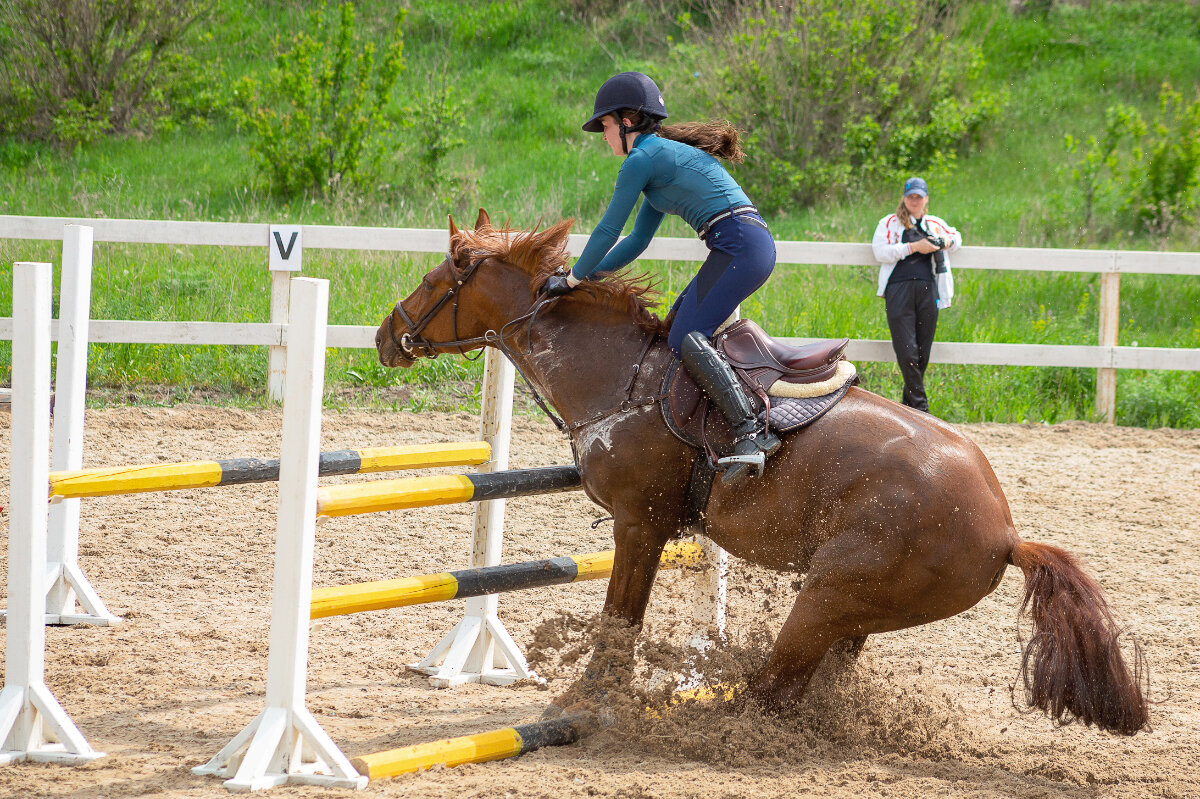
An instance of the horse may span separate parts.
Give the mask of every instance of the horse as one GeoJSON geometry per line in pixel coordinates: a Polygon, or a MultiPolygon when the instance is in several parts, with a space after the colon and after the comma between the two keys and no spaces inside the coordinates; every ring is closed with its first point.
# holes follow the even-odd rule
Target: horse
{"type": "MultiPolygon", "coordinates": [[[[702,517],[703,533],[733,555],[770,569],[803,574],[794,603],[764,664],[743,689],[765,711],[781,712],[798,703],[823,656],[834,646],[856,654],[868,637],[945,619],[972,607],[997,587],[1010,564],[1022,570],[1026,582],[1017,618],[1030,617],[1033,627],[1019,666],[1025,702],[1061,725],[1076,721],[1125,736],[1149,728],[1146,659],[1136,638],[1132,644],[1132,669],[1120,649],[1122,634],[1100,586],[1062,548],[1020,539],[999,481],[980,448],[950,425],[855,386],[815,423],[788,436],[762,476],[729,488],[715,481],[702,517]]],[[[538,297],[547,278],[565,267],[570,218],[543,230],[496,229],[482,208],[474,229],[459,230],[451,217],[449,253],[384,319],[375,337],[379,360],[387,367],[410,367],[420,358],[496,347],[508,355],[547,412],[555,408],[571,441],[586,495],[614,518],[615,558],[602,613],[637,631],[642,622],[665,543],[683,533],[690,474],[697,457],[707,457],[669,432],[657,406],[664,375],[673,358],[665,344],[668,324],[652,312],[650,281],[618,273],[586,282],[560,298],[538,297]]],[[[599,647],[580,685],[633,653],[602,652],[599,647]]]]}

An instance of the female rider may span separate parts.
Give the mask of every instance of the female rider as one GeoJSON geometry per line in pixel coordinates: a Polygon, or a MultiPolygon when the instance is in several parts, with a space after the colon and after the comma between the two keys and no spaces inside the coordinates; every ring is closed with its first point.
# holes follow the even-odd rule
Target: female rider
{"type": "Polygon", "coordinates": [[[774,432],[759,430],[755,415],[732,370],[710,343],[718,327],[769,277],[775,265],[775,243],[763,219],[740,187],[718,161],[717,156],[738,164],[743,158],[736,129],[724,123],[660,125],[668,115],[659,88],[647,75],[626,71],[607,80],[596,94],[593,114],[582,127],[587,132],[602,132],[614,155],[625,156],[610,203],[583,252],[567,274],[551,277],[543,289],[550,297],[566,293],[591,275],[620,269],[642,254],[668,212],[687,220],[711,253],[676,301],[667,345],[729,422],[736,435],[734,454],[718,461],[723,483],[732,484],[751,474],[761,475],[764,462],[781,444],[774,432]],[[630,235],[617,244],[621,232],[640,194],[645,196],[630,235]]]}

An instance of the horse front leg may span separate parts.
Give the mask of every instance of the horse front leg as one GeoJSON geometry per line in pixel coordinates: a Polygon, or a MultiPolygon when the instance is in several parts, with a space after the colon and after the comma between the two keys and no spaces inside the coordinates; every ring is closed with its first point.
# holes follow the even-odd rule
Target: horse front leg
{"type": "Polygon", "coordinates": [[[591,697],[602,696],[614,686],[626,685],[633,672],[634,643],[643,620],[664,547],[670,536],[662,534],[658,528],[641,520],[624,520],[618,517],[614,528],[615,548],[613,568],[590,662],[583,675],[555,704],[564,708],[591,697]]]}

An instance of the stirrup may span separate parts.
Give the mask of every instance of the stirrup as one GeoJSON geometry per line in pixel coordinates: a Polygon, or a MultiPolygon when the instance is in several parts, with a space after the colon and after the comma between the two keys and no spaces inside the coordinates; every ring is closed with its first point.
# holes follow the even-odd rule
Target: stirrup
{"type": "Polygon", "coordinates": [[[755,467],[760,477],[765,466],[766,454],[764,451],[760,450],[754,453],[745,455],[730,455],[717,459],[717,469],[722,471],[737,464],[747,464],[755,467]]]}
{"type": "Polygon", "coordinates": [[[753,443],[756,451],[740,454],[735,453],[718,459],[714,467],[723,473],[721,482],[725,485],[731,485],[739,482],[752,474],[760,479],[764,473],[766,460],[777,452],[782,447],[782,441],[773,431],[765,430],[750,434],[738,439],[738,445],[748,441],[753,443]]]}
{"type": "Polygon", "coordinates": [[[727,485],[739,482],[746,477],[752,475],[758,478],[762,478],[765,468],[766,452],[760,451],[746,455],[730,455],[717,460],[716,469],[722,473],[722,484],[727,485]]]}

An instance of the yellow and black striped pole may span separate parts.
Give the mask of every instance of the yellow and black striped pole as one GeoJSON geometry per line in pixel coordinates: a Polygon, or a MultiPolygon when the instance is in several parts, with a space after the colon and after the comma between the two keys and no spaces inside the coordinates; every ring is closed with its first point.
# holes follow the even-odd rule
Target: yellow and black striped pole
{"type": "MultiPolygon", "coordinates": [[[[396,579],[313,589],[310,616],[314,619],[534,588],[610,577],[612,572],[614,552],[610,551],[396,579]]],[[[670,543],[663,552],[659,568],[676,568],[700,564],[704,558],[702,548],[694,542],[683,541],[670,543]]]]}
{"type": "Polygon", "coordinates": [[[334,517],[429,506],[543,494],[574,489],[581,485],[580,473],[574,465],[462,475],[441,475],[394,479],[323,487],[318,492],[317,517],[334,517]]]}
{"type": "MultiPolygon", "coordinates": [[[[50,473],[49,497],[70,498],[164,491],[274,481],[279,477],[279,459],[238,458],[216,461],[203,461],[114,467],[50,473]]],[[[482,441],[473,441],[343,450],[321,453],[318,474],[324,476],[369,473],[386,471],[483,464],[491,458],[490,444],[482,441]]]]}
{"type": "Polygon", "coordinates": [[[556,719],[406,747],[366,755],[352,760],[352,765],[371,781],[430,768],[436,765],[451,767],[469,763],[479,763],[519,756],[542,747],[568,745],[591,733],[594,727],[594,718],[589,714],[581,713],[562,716],[556,719]]]}

